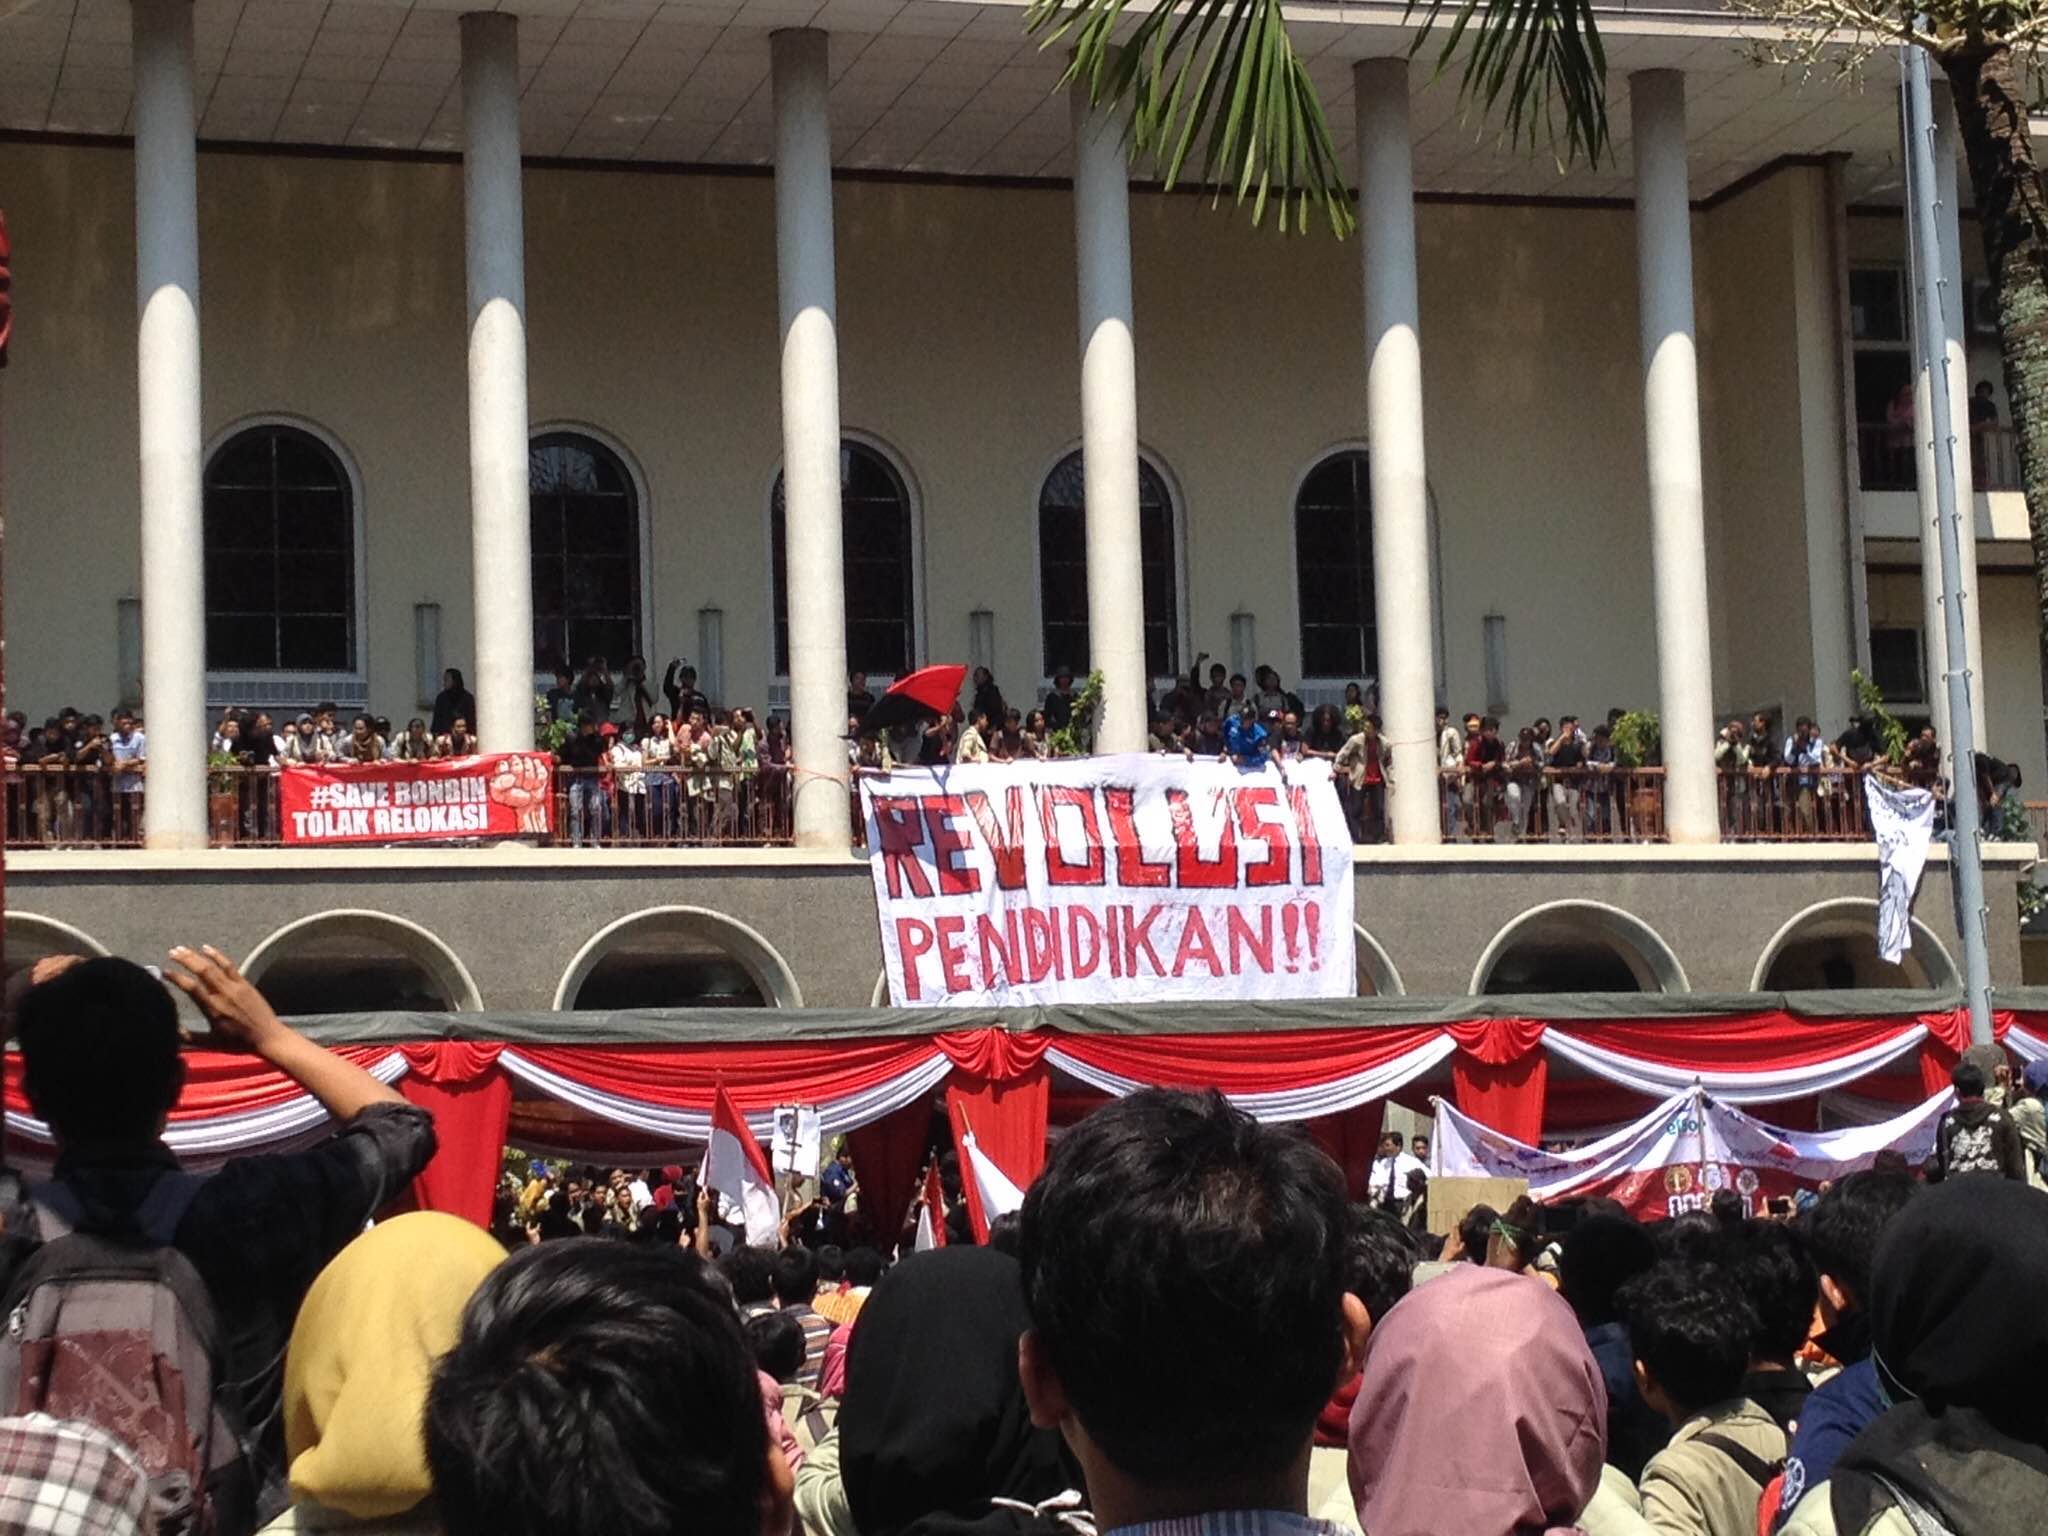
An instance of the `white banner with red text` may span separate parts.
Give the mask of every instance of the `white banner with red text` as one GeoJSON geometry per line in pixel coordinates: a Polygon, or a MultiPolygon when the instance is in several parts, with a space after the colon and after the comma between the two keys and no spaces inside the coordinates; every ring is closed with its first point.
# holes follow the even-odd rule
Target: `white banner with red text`
{"type": "Polygon", "coordinates": [[[1311,761],[1253,769],[1160,756],[1116,755],[1093,758],[905,770],[861,779],[863,808],[891,1000],[897,1007],[1350,997],[1356,993],[1352,839],[1327,762],[1311,761]]]}
{"type": "Polygon", "coordinates": [[[1954,1097],[1949,1091],[1882,1122],[1819,1132],[1794,1131],[1768,1125],[1696,1087],[1674,1094],[1640,1119],[1584,1146],[1550,1151],[1507,1138],[1441,1100],[1436,1101],[1431,1174],[1525,1179],[1538,1201],[1598,1195],[1616,1199],[1640,1219],[1652,1220],[1707,1208],[1715,1194],[1730,1189],[1741,1199],[1745,1216],[1759,1214],[1766,1202],[1870,1166],[1878,1153],[1892,1149],[1916,1167],[1932,1154],[1936,1127],[1954,1097]]]}
{"type": "Polygon", "coordinates": [[[550,829],[552,809],[552,762],[545,754],[510,753],[429,760],[287,766],[279,776],[279,803],[282,840],[287,845],[312,846],[370,842],[407,842],[546,834],[550,829]]]}

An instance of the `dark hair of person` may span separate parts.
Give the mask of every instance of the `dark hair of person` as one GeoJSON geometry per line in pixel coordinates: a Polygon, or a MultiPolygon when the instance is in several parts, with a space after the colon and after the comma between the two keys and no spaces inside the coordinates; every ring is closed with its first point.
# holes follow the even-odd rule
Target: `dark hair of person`
{"type": "Polygon", "coordinates": [[[167,987],[143,968],[122,958],[88,958],[29,990],[18,1005],[15,1030],[23,1060],[25,1089],[32,1109],[65,1142],[126,1144],[153,1141],[185,1082],[176,1009],[167,987]]]}
{"type": "Polygon", "coordinates": [[[1754,1360],[1790,1363],[1812,1332],[1819,1291],[1819,1276],[1803,1238],[1784,1223],[1750,1220],[1730,1233],[1727,1260],[1728,1271],[1756,1314],[1758,1326],[1751,1345],[1754,1360]]]}
{"type": "Polygon", "coordinates": [[[845,1257],[843,1249],[834,1243],[819,1246],[815,1251],[821,1283],[838,1284],[845,1278],[845,1257]]]}
{"type": "Polygon", "coordinates": [[[844,1262],[845,1279],[849,1285],[871,1287],[879,1282],[885,1270],[885,1262],[880,1252],[871,1246],[861,1245],[846,1251],[844,1262]]]}
{"type": "Polygon", "coordinates": [[[769,1310],[743,1320],[742,1327],[755,1362],[760,1369],[779,1383],[793,1382],[798,1376],[806,1359],[806,1340],[802,1323],[788,1311],[769,1310]]]}
{"type": "Polygon", "coordinates": [[[667,1245],[674,1246],[680,1242],[684,1229],[681,1212],[672,1208],[647,1212],[635,1236],[644,1243],[651,1246],[667,1245]]]}
{"type": "Polygon", "coordinates": [[[584,1241],[542,1245],[512,1256],[486,1279],[466,1308],[459,1342],[436,1366],[425,1412],[425,1442],[440,1524],[448,1536],[664,1536],[687,1529],[694,1536],[757,1536],[761,1526],[768,1443],[756,1368],[736,1319],[694,1256],[678,1251],[584,1241]]]}
{"type": "Polygon", "coordinates": [[[1710,1198],[1709,1212],[1724,1229],[1737,1229],[1745,1219],[1742,1196],[1733,1189],[1724,1189],[1715,1192],[1710,1198]]]}
{"type": "Polygon", "coordinates": [[[1909,1172],[1874,1169],[1848,1175],[1832,1184],[1804,1214],[1800,1225],[1818,1273],[1832,1277],[1858,1306],[1867,1306],[1871,1293],[1875,1256],[1886,1228],[1916,1196],[1920,1188],[1909,1172]]]}
{"type": "Polygon", "coordinates": [[[1545,1210],[1539,1202],[1526,1194],[1518,1197],[1496,1220],[1506,1231],[1503,1237],[1513,1248],[1518,1265],[1525,1269],[1533,1264],[1544,1248],[1545,1210]]]}
{"type": "Polygon", "coordinates": [[[1619,1305],[1634,1355],[1682,1415],[1689,1416],[1735,1395],[1748,1369],[1757,1323],[1755,1312],[1732,1278],[1718,1267],[1663,1261],[1625,1285],[1619,1294],[1619,1305]]]}
{"type": "Polygon", "coordinates": [[[1350,1205],[1344,1255],[1344,1287],[1362,1302],[1375,1326],[1412,1287],[1414,1266],[1423,1256],[1414,1235],[1391,1214],[1365,1204],[1350,1205]]]}
{"type": "Polygon", "coordinates": [[[1603,1214],[1584,1215],[1562,1241],[1559,1260],[1560,1291],[1574,1311],[1582,1327],[1591,1328],[1617,1320],[1616,1296],[1622,1286],[1657,1263],[1657,1243],[1640,1224],[1626,1217],[1603,1214]]]}
{"type": "Polygon", "coordinates": [[[1965,1098],[1982,1097],[1987,1089],[1987,1078],[1982,1068],[1975,1062],[1959,1061],[1951,1073],[1951,1082],[1958,1096],[1965,1098]]]}
{"type": "Polygon", "coordinates": [[[1017,1212],[1005,1212],[990,1222],[986,1246],[1015,1258],[1018,1248],[1018,1230],[1021,1218],[1017,1212]]]}
{"type": "Polygon", "coordinates": [[[1299,1457],[1344,1361],[1342,1298],[1347,1221],[1341,1174],[1327,1156],[1295,1133],[1261,1126],[1213,1090],[1199,1094],[1146,1089],[1099,1110],[1063,1137],[1025,1199],[1019,1255],[1029,1310],[1043,1352],[1085,1432],[1120,1471],[1141,1482],[1184,1486],[1219,1476],[1274,1476],[1299,1457]]]}
{"type": "Polygon", "coordinates": [[[1694,1210],[1683,1214],[1664,1225],[1657,1235],[1664,1257],[1693,1263],[1710,1263],[1721,1253],[1724,1228],[1709,1212],[1694,1210]]]}
{"type": "Polygon", "coordinates": [[[775,1256],[772,1275],[775,1298],[784,1306],[811,1302],[815,1297],[819,1283],[819,1266],[813,1251],[792,1243],[775,1256]]]}
{"type": "Polygon", "coordinates": [[[742,1306],[773,1301],[776,1254],[771,1250],[742,1243],[721,1257],[717,1262],[731,1287],[735,1302],[742,1306]]]}
{"type": "Polygon", "coordinates": [[[1465,1262],[1485,1264],[1491,1228],[1499,1218],[1499,1213],[1491,1206],[1481,1203],[1472,1207],[1457,1223],[1465,1262]]]}

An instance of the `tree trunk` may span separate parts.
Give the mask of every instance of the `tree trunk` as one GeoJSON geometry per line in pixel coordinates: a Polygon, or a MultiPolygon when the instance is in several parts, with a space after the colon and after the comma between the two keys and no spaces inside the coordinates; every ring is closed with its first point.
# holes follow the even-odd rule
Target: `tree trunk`
{"type": "MultiPolygon", "coordinates": [[[[2001,47],[1984,53],[1953,56],[1940,60],[1949,77],[1972,185],[1986,262],[1996,301],[2003,367],[2016,450],[2028,512],[2038,605],[2048,627],[2048,201],[2030,142],[2027,104],[2009,51],[2001,47]]],[[[1953,381],[1952,388],[1970,391],[1966,379],[1953,381]]]]}

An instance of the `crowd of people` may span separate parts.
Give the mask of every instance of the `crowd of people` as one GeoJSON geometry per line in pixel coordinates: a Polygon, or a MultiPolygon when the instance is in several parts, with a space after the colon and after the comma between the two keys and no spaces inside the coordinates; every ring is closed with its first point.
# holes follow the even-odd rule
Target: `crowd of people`
{"type": "Polygon", "coordinates": [[[2021,1536],[2048,1510],[2048,1196],[2001,1162],[2014,1087],[1966,1059],[1931,1182],[1895,1164],[1842,1176],[1783,1219],[1750,1218],[1732,1189],[1706,1210],[1645,1224],[1603,1198],[1480,1208],[1435,1240],[1381,1197],[1350,1203],[1339,1167],[1294,1127],[1258,1124],[1217,1094],[1146,1090],[1112,1102],[1060,1135],[1021,1205],[976,1246],[947,1218],[947,1245],[841,1244],[860,1184],[842,1152],[769,1248],[738,1241],[731,1214],[680,1170],[541,1169],[505,1188],[498,1235],[433,1212],[375,1218],[434,1152],[433,1120],[369,1074],[291,1031],[218,951],[175,949],[162,977],[117,958],[43,963],[13,1001],[27,1097],[59,1143],[53,1182],[7,1186],[0,1254],[11,1327],[0,1361],[13,1415],[0,1420],[0,1531],[441,1533],[456,1536],[1396,1536],[2021,1536]],[[172,986],[194,1000],[222,1046],[252,1052],[324,1105],[338,1129],[309,1150],[237,1159],[206,1180],[184,1174],[159,1138],[184,1074],[172,986]]]}
{"type": "MultiPolygon", "coordinates": [[[[536,702],[536,744],[557,760],[557,837],[573,845],[776,842],[790,835],[796,769],[786,719],[709,701],[685,660],[671,660],[656,690],[643,657],[631,657],[620,672],[596,655],[577,673],[563,666],[536,702]]],[[[1655,734],[1631,736],[1621,708],[1589,726],[1571,713],[1507,729],[1496,716],[1437,709],[1434,745],[1443,838],[1471,842],[1654,840],[1663,835],[1660,766],[1655,734]]],[[[1342,700],[1309,707],[1265,664],[1247,678],[1201,656],[1151,706],[1150,751],[1258,768],[1272,761],[1328,760],[1355,841],[1386,842],[1393,755],[1369,684],[1346,684],[1342,700]]],[[[1945,796],[1940,740],[1931,726],[1909,736],[1893,762],[1873,723],[1858,715],[1832,741],[1806,716],[1782,731],[1768,712],[1727,721],[1714,741],[1722,834],[1731,838],[1858,838],[1869,834],[1859,776],[1876,771],[1945,796]]],[[[66,708],[36,728],[18,711],[0,725],[0,764],[7,786],[6,836],[12,844],[139,841],[148,738],[138,715],[118,709],[107,719],[66,708]]],[[[438,760],[475,753],[475,702],[460,671],[448,670],[430,713],[404,722],[363,713],[346,718],[332,701],[282,721],[259,709],[225,710],[210,741],[218,789],[237,798],[220,836],[274,841],[275,797],[268,777],[284,765],[438,760]]],[[[1088,752],[1092,744],[1091,701],[1069,668],[1058,669],[1044,695],[1013,705],[987,667],[975,667],[963,701],[882,731],[863,725],[878,698],[862,671],[848,678],[848,762],[856,774],[912,765],[1025,762],[1088,752]]],[[[1979,757],[1979,787],[1990,835],[2032,841],[2017,765],[1979,757]]]]}

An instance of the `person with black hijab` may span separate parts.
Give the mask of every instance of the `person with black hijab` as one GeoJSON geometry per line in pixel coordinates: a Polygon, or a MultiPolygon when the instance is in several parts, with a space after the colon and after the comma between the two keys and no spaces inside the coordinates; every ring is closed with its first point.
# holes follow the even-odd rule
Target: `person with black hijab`
{"type": "Polygon", "coordinates": [[[461,671],[451,668],[443,673],[443,687],[434,701],[429,728],[436,738],[450,733],[456,720],[466,721],[473,732],[477,725],[475,698],[467,688],[461,671]]]}
{"type": "Polygon", "coordinates": [[[1939,1186],[1917,1198],[1889,1224],[1875,1264],[1870,1311],[1873,1363],[1889,1408],[1845,1448],[1829,1482],[1806,1496],[1785,1531],[1801,1536],[1908,1536],[1941,1530],[1956,1536],[2029,1536],[2042,1530],[2048,1511],[2048,1310],[2048,1196],[2015,1181],[1967,1179],[1939,1186]]]}
{"type": "Polygon", "coordinates": [[[836,1462],[844,1503],[858,1536],[1048,1536],[1058,1529],[1058,1513],[1041,1506],[1079,1509],[1080,1476],[1070,1465],[1058,1431],[1033,1427],[1018,1376],[1018,1340],[1029,1325],[1018,1264],[1012,1257],[987,1248],[951,1246],[916,1255],[895,1266],[868,1298],[848,1346],[847,1383],[834,1436],[807,1459],[798,1504],[809,1530],[818,1506],[816,1485],[836,1462]]]}

